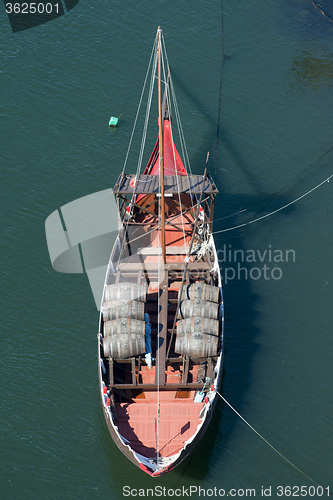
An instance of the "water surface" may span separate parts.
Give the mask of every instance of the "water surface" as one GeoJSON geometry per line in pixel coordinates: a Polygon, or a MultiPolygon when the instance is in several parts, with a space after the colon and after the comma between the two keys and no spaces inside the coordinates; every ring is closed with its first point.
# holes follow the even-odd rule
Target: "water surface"
{"type": "MultiPolygon", "coordinates": [[[[168,475],[154,481],[134,466],[118,451],[108,434],[99,401],[96,338],[98,316],[86,276],[57,274],[51,267],[44,235],[45,217],[67,202],[113,185],[121,171],[156,29],[161,24],[164,32],[193,173],[202,173],[207,151],[211,153],[209,167],[220,191],[216,208],[215,231],[234,226],[291,202],[332,174],[332,153],[326,155],[301,175],[297,176],[332,145],[332,71],[333,23],[308,1],[223,2],[223,38],[220,2],[133,2],[93,1],[80,3],[62,18],[32,29],[12,34],[3,9],[1,14],[2,70],[2,130],[1,261],[2,265],[1,430],[1,499],[122,498],[123,485],[144,488],[160,485],[170,488],[194,485],[206,488],[260,488],[264,486],[311,484],[254,435],[226,405],[219,403],[207,435],[188,460],[168,475]],[[117,132],[111,134],[108,129],[109,117],[122,115],[117,132]],[[227,56],[223,66],[219,137],[217,142],[222,52],[227,56]],[[288,184],[268,205],[262,200],[288,184]],[[223,218],[250,206],[245,214],[223,218]]],[[[230,403],[287,457],[322,486],[332,486],[332,297],[332,181],[281,213],[242,229],[216,234],[216,246],[241,250],[294,249],[295,261],[263,264],[281,269],[282,279],[246,279],[245,273],[225,284],[226,351],[223,393],[230,403]]],[[[242,267],[262,269],[263,263],[246,263],[242,267]]],[[[222,271],[238,264],[225,262],[222,271]]],[[[153,129],[151,145],[157,135],[153,129]]]]}

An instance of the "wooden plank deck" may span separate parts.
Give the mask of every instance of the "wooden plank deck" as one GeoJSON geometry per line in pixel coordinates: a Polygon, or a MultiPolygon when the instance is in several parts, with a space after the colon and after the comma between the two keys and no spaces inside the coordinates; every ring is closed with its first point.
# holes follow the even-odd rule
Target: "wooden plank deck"
{"type": "MultiPolygon", "coordinates": [[[[166,175],[164,178],[165,195],[174,194],[192,194],[197,193],[217,194],[218,191],[213,180],[209,175],[205,176],[197,175],[182,175],[174,176],[166,175]]],[[[158,175],[129,175],[119,176],[113,191],[119,195],[134,194],[160,194],[160,180],[158,175]],[[136,177],[136,185],[133,184],[136,177]]]]}

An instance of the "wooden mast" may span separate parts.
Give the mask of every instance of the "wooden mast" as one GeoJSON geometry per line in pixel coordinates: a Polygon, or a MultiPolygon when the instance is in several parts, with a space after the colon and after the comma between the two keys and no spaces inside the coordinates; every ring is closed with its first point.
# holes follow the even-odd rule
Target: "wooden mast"
{"type": "Polygon", "coordinates": [[[159,304],[160,306],[158,332],[158,339],[156,357],[158,361],[156,366],[155,379],[155,383],[159,386],[165,384],[166,347],[167,333],[168,298],[168,271],[166,267],[165,229],[165,210],[164,175],[164,152],[163,135],[164,116],[162,116],[162,103],[161,80],[161,34],[162,30],[158,26],[158,103],[159,125],[159,156],[160,178],[160,187],[161,191],[160,202],[161,226],[161,237],[163,265],[163,279],[159,286],[160,293],[159,304]]]}
{"type": "Polygon", "coordinates": [[[162,28],[158,27],[158,104],[159,126],[159,162],[161,193],[160,200],[161,226],[161,233],[162,253],[163,263],[166,264],[165,234],[165,207],[164,184],[164,155],[163,132],[163,124],[164,118],[162,115],[162,103],[161,80],[161,29],[162,28]]]}

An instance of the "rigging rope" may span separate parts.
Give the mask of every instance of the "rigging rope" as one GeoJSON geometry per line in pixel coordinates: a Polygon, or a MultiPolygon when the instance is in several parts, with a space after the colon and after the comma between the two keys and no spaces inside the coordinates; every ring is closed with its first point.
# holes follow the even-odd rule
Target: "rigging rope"
{"type": "Polygon", "coordinates": [[[259,221],[272,215],[290,206],[308,195],[320,187],[327,182],[331,181],[330,180],[333,176],[333,174],[327,178],[316,186],[302,195],[296,199],[283,206],[278,209],[258,218],[254,219],[242,224],[221,230],[217,231],[215,231],[211,234],[217,234],[229,231],[243,227],[259,221]]]}
{"type": "MultiPolygon", "coordinates": [[[[127,152],[122,173],[124,173],[135,130],[138,117],[149,73],[151,71],[150,87],[148,94],[148,100],[145,118],[145,120],[141,145],[136,173],[133,184],[133,190],[130,204],[134,202],[137,180],[138,176],[140,173],[147,132],[149,118],[153,93],[157,62],[157,55],[156,51],[158,38],[158,34],[157,34],[154,41],[150,59],[148,66],[142,91],[133,128],[127,152]],[[152,69],[150,69],[152,65],[152,69]]],[[[133,205],[129,216],[125,224],[117,266],[118,267],[125,244],[125,240],[127,235],[129,222],[133,211],[133,205]]]]}
{"type": "Polygon", "coordinates": [[[242,419],[249,428],[253,431],[271,448],[282,458],[295,469],[304,476],[318,486],[319,486],[319,484],[309,476],[300,469],[287,458],[280,452],[271,444],[247,421],[245,419],[220,393],[216,390],[217,395],[242,419]]]}
{"type": "Polygon", "coordinates": [[[170,86],[172,83],[172,79],[167,57],[165,45],[164,44],[164,49],[166,60],[168,71],[168,80],[166,76],[164,61],[164,57],[163,56],[162,61],[164,80],[167,80],[166,94],[166,106],[169,110],[170,122],[170,127],[172,142],[173,161],[175,169],[177,188],[178,199],[180,210],[181,221],[183,234],[184,246],[185,248],[186,244],[186,240],[184,222],[180,190],[178,175],[176,164],[176,155],[174,142],[173,135],[173,128],[171,125],[171,118],[172,108],[170,96],[170,92],[168,92],[168,87],[170,90],[170,86]]]}
{"type": "MultiPolygon", "coordinates": [[[[180,143],[181,151],[184,164],[186,170],[192,175],[192,172],[186,144],[179,112],[177,100],[171,75],[170,67],[166,48],[164,40],[163,33],[162,32],[162,37],[163,51],[165,55],[167,66],[169,70],[170,81],[169,85],[170,91],[167,95],[167,104],[169,107],[170,117],[171,118],[172,104],[174,108],[175,112],[176,121],[180,143]]],[[[183,233],[184,247],[186,247],[186,237],[185,230],[184,219],[178,175],[176,165],[175,150],[173,134],[173,127],[170,127],[171,131],[171,135],[173,144],[173,155],[175,168],[177,187],[178,198],[180,210],[181,224],[183,233]]],[[[189,192],[191,204],[194,213],[195,204],[191,186],[189,188],[189,192]]],[[[171,126],[171,120],[170,118],[170,124],[171,126]]]]}
{"type": "MultiPolygon", "coordinates": [[[[170,82],[171,96],[174,106],[175,114],[177,125],[179,136],[182,155],[186,170],[187,169],[192,176],[192,172],[189,158],[184,135],[182,126],[180,116],[178,105],[174,88],[172,78],[170,78],[170,82]]],[[[162,37],[163,47],[167,63],[168,68],[170,68],[165,44],[163,35],[162,37]]]]}
{"type": "Polygon", "coordinates": [[[140,173],[144,151],[146,140],[148,125],[153,94],[154,86],[154,82],[156,70],[157,60],[155,57],[152,70],[150,86],[149,90],[147,107],[146,112],[144,127],[142,136],[140,152],[138,161],[137,172],[136,176],[140,173]]]}
{"type": "Polygon", "coordinates": [[[258,203],[254,203],[247,207],[248,208],[241,209],[229,215],[215,219],[215,222],[227,219],[233,217],[242,213],[244,213],[252,208],[259,207],[263,204],[263,209],[267,205],[269,201],[273,199],[292,183],[305,172],[315,165],[316,163],[326,155],[333,150],[333,143],[327,150],[314,160],[311,164],[306,167],[294,177],[278,190],[272,194],[271,194],[259,202],[258,203]]]}
{"type": "Polygon", "coordinates": [[[136,126],[137,121],[139,114],[145,89],[148,76],[150,72],[150,68],[154,53],[156,52],[157,42],[157,35],[156,35],[151,54],[146,74],[142,91],[134,123],[130,139],[128,148],[123,167],[122,173],[124,173],[128,158],[136,126]]]}

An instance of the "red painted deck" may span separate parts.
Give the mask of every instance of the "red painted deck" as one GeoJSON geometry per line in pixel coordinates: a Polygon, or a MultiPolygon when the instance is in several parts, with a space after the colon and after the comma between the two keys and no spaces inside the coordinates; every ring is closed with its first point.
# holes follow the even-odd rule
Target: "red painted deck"
{"type": "MultiPolygon", "coordinates": [[[[162,457],[167,457],[175,454],[183,448],[185,442],[195,433],[200,422],[199,415],[202,408],[202,403],[193,403],[194,391],[182,393],[184,397],[176,397],[176,391],[160,391],[158,395],[156,391],[145,392],[145,399],[134,399],[130,402],[116,404],[117,420],[116,424],[121,435],[129,441],[133,450],[149,458],[156,458],[156,420],[159,400],[159,428],[158,451],[162,457]]],[[[153,383],[155,376],[155,368],[149,370],[146,366],[141,373],[144,383],[153,383]]],[[[180,371],[168,367],[167,376],[167,382],[178,382],[182,376],[180,371]]],[[[194,377],[197,372],[197,366],[190,372],[194,377]]]]}
{"type": "MultiPolygon", "coordinates": [[[[163,399],[163,393],[160,391],[160,401],[159,446],[158,445],[160,456],[167,457],[173,455],[182,449],[185,441],[191,437],[195,432],[199,423],[199,414],[203,404],[190,402],[186,399],[163,399]]],[[[137,399],[130,403],[122,403],[117,406],[117,413],[118,417],[117,424],[121,435],[130,441],[133,450],[149,458],[156,457],[156,442],[155,423],[157,412],[157,392],[156,394],[156,400],[137,399]]]]}

